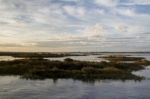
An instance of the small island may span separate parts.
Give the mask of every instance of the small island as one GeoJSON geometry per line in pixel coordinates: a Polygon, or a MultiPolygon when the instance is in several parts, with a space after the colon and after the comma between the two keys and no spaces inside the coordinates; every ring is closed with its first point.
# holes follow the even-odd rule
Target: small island
{"type": "Polygon", "coordinates": [[[70,58],[67,58],[63,61],[53,61],[46,59],[45,59],[42,57],[32,57],[21,59],[10,61],[0,61],[0,75],[18,75],[22,77],[20,78],[31,79],[45,79],[50,78],[55,79],[64,78],[68,78],[84,80],[106,79],[125,80],[140,80],[145,78],[143,77],[137,76],[131,73],[134,71],[140,70],[145,68],[146,66],[150,65],[150,61],[149,61],[142,57],[137,57],[123,56],[113,55],[115,56],[110,55],[110,56],[99,57],[108,60],[108,61],[95,62],[81,61],[74,60],[70,58]],[[125,62],[127,61],[133,61],[131,62],[125,62]]]}
{"type": "Polygon", "coordinates": [[[110,55],[106,56],[102,56],[97,58],[103,58],[110,61],[138,61],[145,60],[145,58],[141,57],[135,57],[128,55],[110,55]]]}

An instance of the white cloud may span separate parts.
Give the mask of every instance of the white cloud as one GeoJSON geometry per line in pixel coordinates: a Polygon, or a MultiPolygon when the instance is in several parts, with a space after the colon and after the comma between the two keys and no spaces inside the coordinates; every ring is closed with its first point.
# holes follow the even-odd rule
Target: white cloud
{"type": "Polygon", "coordinates": [[[121,15],[132,17],[134,17],[136,15],[136,11],[135,13],[134,9],[129,8],[131,9],[128,8],[124,9],[126,8],[122,9],[116,9],[117,13],[121,15]]]}
{"type": "Polygon", "coordinates": [[[95,0],[96,3],[103,6],[110,7],[116,6],[118,4],[118,0],[95,0]]]}
{"type": "Polygon", "coordinates": [[[101,36],[105,36],[104,35],[106,31],[104,26],[99,24],[95,24],[94,26],[90,26],[85,28],[83,31],[83,35],[88,37],[92,37],[99,36],[97,37],[101,36]]]}
{"type": "Polygon", "coordinates": [[[82,7],[68,6],[64,6],[63,8],[66,13],[72,16],[76,17],[80,17],[81,18],[82,16],[83,18],[86,12],[84,8],[82,7]]]}
{"type": "Polygon", "coordinates": [[[150,4],[150,0],[128,0],[130,1],[125,4],[132,5],[149,5],[150,4]]]}

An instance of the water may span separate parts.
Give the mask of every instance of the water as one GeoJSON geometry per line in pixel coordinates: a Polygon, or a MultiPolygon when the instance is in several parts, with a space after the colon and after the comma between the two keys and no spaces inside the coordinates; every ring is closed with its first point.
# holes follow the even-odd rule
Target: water
{"type": "Polygon", "coordinates": [[[47,58],[45,59],[53,60],[57,60],[62,61],[67,58],[70,58],[75,60],[86,61],[94,61],[94,62],[107,61],[105,59],[99,58],[98,57],[102,55],[89,55],[87,56],[68,56],[64,57],[52,58],[47,58]]]}
{"type": "Polygon", "coordinates": [[[132,73],[140,76],[146,77],[146,79],[150,79],[150,66],[149,66],[143,70],[137,71],[138,72],[134,72],[132,73]]]}
{"type": "Polygon", "coordinates": [[[12,61],[18,59],[24,59],[22,58],[17,58],[10,56],[0,56],[0,61],[12,61]]]}
{"type": "MultiPolygon", "coordinates": [[[[54,80],[50,79],[42,80],[28,80],[22,79],[21,80],[19,76],[0,76],[0,99],[150,99],[150,79],[149,81],[150,75],[150,67],[148,67],[144,70],[134,72],[134,74],[141,75],[146,77],[146,79],[141,81],[136,81],[130,80],[126,81],[112,80],[104,80],[92,82],[85,82],[77,80],[67,79],[62,79],[54,80]]],[[[147,58],[148,59],[150,59],[150,54],[146,55],[142,54],[138,54],[135,56],[143,56],[147,58]]]]}
{"type": "MultiPolygon", "coordinates": [[[[75,60],[86,61],[91,61],[95,62],[106,61],[105,59],[99,58],[97,58],[101,55],[89,55],[87,56],[73,56],[59,57],[45,58],[46,59],[53,60],[64,61],[64,59],[69,58],[71,58],[75,60]]],[[[17,58],[10,56],[0,56],[0,61],[11,61],[17,59],[24,59],[22,58],[17,58]]]]}
{"type": "Polygon", "coordinates": [[[60,79],[56,81],[50,80],[52,79],[42,80],[35,80],[37,81],[31,80],[25,80],[18,78],[20,77],[6,76],[2,76],[4,77],[0,77],[1,82],[0,83],[0,99],[101,99],[99,98],[104,99],[149,99],[150,97],[150,93],[149,95],[150,89],[150,82],[149,80],[145,80],[140,82],[130,81],[125,81],[127,82],[108,80],[98,81],[91,83],[79,81],[75,81],[70,79],[60,79]]]}
{"type": "MultiPolygon", "coordinates": [[[[106,54],[95,55],[81,56],[72,56],[60,57],[54,58],[56,57],[51,58],[47,58],[45,59],[53,60],[64,61],[64,59],[69,58],[76,60],[85,61],[91,61],[95,62],[108,61],[102,58],[97,58],[100,57],[110,55],[116,55],[116,53],[104,53],[106,54]]],[[[149,60],[150,60],[150,53],[120,53],[117,55],[130,55],[128,57],[132,56],[139,57],[144,57],[149,60]]],[[[130,62],[133,63],[131,61],[127,62],[130,63],[130,62]]]]}

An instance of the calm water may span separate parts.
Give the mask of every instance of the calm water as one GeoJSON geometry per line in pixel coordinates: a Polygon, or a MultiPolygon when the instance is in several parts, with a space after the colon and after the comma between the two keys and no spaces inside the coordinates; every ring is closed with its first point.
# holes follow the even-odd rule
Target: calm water
{"type": "MultiPolygon", "coordinates": [[[[144,80],[139,82],[140,81],[128,81],[122,82],[124,81],[110,80],[104,80],[92,82],[86,82],[75,80],[77,81],[70,79],[62,79],[54,80],[50,79],[42,80],[28,80],[22,79],[21,80],[19,76],[0,76],[0,99],[150,99],[150,79],[149,81],[150,75],[150,67],[148,67],[144,70],[138,71],[139,72],[134,72],[134,74],[145,76],[147,79],[144,80]]],[[[143,55],[139,54],[133,56],[144,56],[148,59],[150,59],[150,54],[143,55]]]]}
{"type": "Polygon", "coordinates": [[[150,89],[150,82],[149,80],[145,80],[140,82],[128,81],[124,82],[118,81],[113,81],[107,80],[101,81],[97,81],[93,83],[89,83],[85,82],[71,80],[61,79],[54,81],[50,79],[42,81],[24,80],[18,78],[20,77],[3,76],[5,77],[0,77],[0,99],[150,99],[150,93],[149,95],[150,89]]]}
{"type": "Polygon", "coordinates": [[[89,55],[87,56],[70,56],[64,57],[58,58],[60,57],[56,58],[47,58],[45,59],[53,60],[57,60],[62,61],[66,58],[70,58],[75,60],[86,61],[94,61],[94,62],[107,61],[105,59],[99,58],[98,57],[103,55],[89,55]]]}
{"type": "Polygon", "coordinates": [[[22,58],[17,58],[10,56],[0,56],[0,61],[10,61],[18,59],[24,59],[22,58]]]}
{"type": "MultiPolygon", "coordinates": [[[[71,58],[75,60],[86,61],[94,61],[94,62],[107,61],[105,59],[99,58],[98,57],[103,55],[89,55],[87,56],[68,56],[64,57],[50,58],[44,58],[46,59],[53,60],[64,61],[64,59],[69,58],[71,58]]],[[[11,61],[17,59],[24,59],[22,58],[17,58],[10,56],[0,56],[0,61],[11,61]]]]}
{"type": "MultiPolygon", "coordinates": [[[[116,55],[115,53],[104,53],[106,54],[95,55],[81,56],[69,56],[65,57],[51,58],[47,58],[45,59],[53,60],[57,60],[62,61],[66,58],[71,58],[75,60],[86,61],[92,61],[97,62],[104,61],[108,61],[102,58],[97,58],[101,56],[114,55],[112,54],[116,55]]],[[[139,54],[135,53],[124,53],[120,54],[117,55],[121,55],[128,55],[138,57],[144,57],[149,60],[150,60],[150,53],[137,53],[139,54]]]]}

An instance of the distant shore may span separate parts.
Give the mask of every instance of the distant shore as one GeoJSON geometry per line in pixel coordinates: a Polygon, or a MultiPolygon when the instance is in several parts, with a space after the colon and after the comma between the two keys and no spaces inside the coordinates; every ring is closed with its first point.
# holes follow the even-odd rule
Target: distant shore
{"type": "Polygon", "coordinates": [[[46,58],[51,57],[58,57],[73,56],[79,56],[94,55],[109,54],[124,54],[139,53],[146,53],[144,54],[149,53],[150,53],[150,52],[0,52],[0,56],[6,56],[21,57],[46,57],[44,58],[48,57],[46,58]]]}

